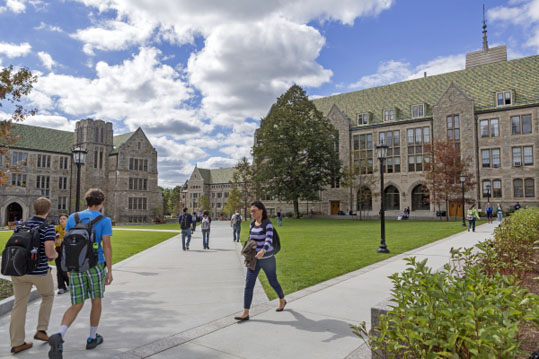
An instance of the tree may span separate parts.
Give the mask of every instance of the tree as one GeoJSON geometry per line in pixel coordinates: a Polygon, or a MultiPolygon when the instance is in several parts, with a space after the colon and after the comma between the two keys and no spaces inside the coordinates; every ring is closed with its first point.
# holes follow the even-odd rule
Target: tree
{"type": "MultiPolygon", "coordinates": [[[[371,199],[378,193],[373,190],[379,182],[378,178],[375,174],[377,170],[373,168],[372,164],[366,158],[362,158],[358,162],[359,167],[353,168],[346,166],[343,171],[343,178],[341,182],[344,187],[349,187],[353,193],[357,193],[358,211],[359,220],[364,218],[364,212],[368,209],[361,207],[366,200],[371,199]]],[[[353,198],[352,193],[351,194],[350,198],[353,198]]],[[[351,208],[353,208],[352,204],[351,208]]]]}
{"type": "Polygon", "coordinates": [[[208,197],[209,196],[203,195],[197,199],[197,204],[198,208],[204,211],[208,211],[209,212],[211,210],[210,205],[210,201],[208,197]]]}
{"type": "Polygon", "coordinates": [[[248,161],[247,157],[243,157],[234,167],[233,182],[235,187],[237,187],[239,191],[244,210],[244,218],[248,217],[247,216],[247,212],[249,205],[255,198],[256,187],[255,183],[254,168],[248,161]]]}
{"type": "Polygon", "coordinates": [[[235,187],[233,187],[228,197],[225,205],[223,209],[223,214],[224,212],[227,216],[231,216],[237,208],[240,208],[242,204],[242,200],[240,191],[235,187]]]}
{"type": "MultiPolygon", "coordinates": [[[[0,108],[5,106],[7,102],[8,110],[13,110],[11,117],[6,120],[0,121],[0,132],[1,136],[0,147],[0,156],[3,156],[7,151],[9,146],[15,143],[17,138],[9,132],[13,127],[13,122],[22,122],[26,117],[35,115],[37,109],[25,109],[22,103],[23,99],[31,92],[33,85],[38,79],[26,68],[22,68],[15,72],[12,65],[0,70],[0,108]]],[[[6,173],[0,170],[0,185],[4,184],[6,180],[6,173]]]]}
{"type": "Polygon", "coordinates": [[[342,175],[341,165],[336,149],[338,141],[337,132],[331,123],[323,115],[308,98],[305,92],[301,87],[294,85],[287,92],[280,96],[270,110],[268,115],[261,120],[261,124],[255,135],[255,144],[253,148],[253,153],[256,170],[256,180],[265,194],[275,197],[282,201],[293,202],[295,216],[299,219],[299,199],[318,199],[318,191],[323,190],[325,186],[339,180],[342,175]]]}
{"type": "MultiPolygon", "coordinates": [[[[449,208],[449,200],[458,199],[462,196],[462,185],[460,181],[460,176],[462,173],[466,174],[466,180],[464,184],[465,192],[473,189],[476,183],[474,179],[473,173],[468,171],[468,165],[471,161],[470,157],[461,158],[461,153],[459,147],[449,140],[434,140],[432,144],[425,144],[424,149],[426,155],[423,162],[423,173],[427,187],[429,188],[433,200],[440,210],[440,202],[445,202],[446,212],[449,208]]],[[[446,216],[447,221],[449,216],[446,216]]]]}

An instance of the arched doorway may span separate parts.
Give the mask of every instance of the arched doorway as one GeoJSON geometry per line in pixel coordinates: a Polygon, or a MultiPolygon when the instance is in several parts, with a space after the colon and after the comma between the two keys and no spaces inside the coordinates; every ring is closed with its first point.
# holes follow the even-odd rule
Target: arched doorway
{"type": "Polygon", "coordinates": [[[23,215],[23,209],[18,203],[14,202],[10,204],[9,204],[6,209],[6,223],[9,222],[13,222],[17,220],[21,220],[23,215]]]}
{"type": "Polygon", "coordinates": [[[430,193],[428,188],[421,184],[415,187],[412,191],[412,211],[421,210],[430,210],[430,193]]]}
{"type": "Polygon", "coordinates": [[[371,190],[367,187],[362,187],[357,193],[357,210],[359,211],[372,210],[372,194],[371,190]]]}
{"type": "Polygon", "coordinates": [[[398,189],[394,186],[390,185],[384,190],[384,199],[385,197],[384,204],[385,210],[399,210],[400,208],[400,194],[398,189]]]}

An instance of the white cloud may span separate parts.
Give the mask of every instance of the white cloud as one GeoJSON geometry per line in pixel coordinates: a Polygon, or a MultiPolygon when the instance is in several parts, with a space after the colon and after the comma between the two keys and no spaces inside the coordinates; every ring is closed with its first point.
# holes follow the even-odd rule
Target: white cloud
{"type": "Polygon", "coordinates": [[[539,54],[539,0],[533,0],[529,1],[515,1],[508,3],[514,7],[500,6],[496,7],[488,11],[488,16],[489,20],[512,24],[517,26],[522,27],[527,36],[527,40],[524,46],[535,48],[539,54]]]}
{"type": "Polygon", "coordinates": [[[57,64],[56,63],[52,58],[50,54],[49,54],[45,52],[41,51],[37,53],[42,63],[47,69],[52,70],[52,67],[57,64]]]}
{"type": "Polygon", "coordinates": [[[47,114],[48,113],[44,112],[34,115],[36,116],[29,116],[25,119],[24,124],[51,128],[59,130],[68,131],[74,131],[75,127],[75,122],[70,120],[63,116],[47,114]]]}
{"type": "Polygon", "coordinates": [[[459,54],[442,57],[438,57],[424,64],[412,67],[410,63],[392,60],[387,61],[380,64],[376,73],[364,76],[358,81],[349,85],[350,89],[363,89],[423,77],[425,72],[430,76],[460,70],[465,68],[465,54],[459,54]]]}
{"type": "Polygon", "coordinates": [[[237,162],[237,160],[229,159],[231,158],[219,157],[212,157],[202,162],[196,163],[199,168],[209,169],[224,168],[228,168],[234,166],[237,162]]]}
{"type": "Polygon", "coordinates": [[[8,10],[13,12],[16,13],[20,13],[24,12],[26,8],[25,4],[26,0],[7,0],[5,6],[0,6],[0,13],[1,13],[8,10]]]}
{"type": "Polygon", "coordinates": [[[19,44],[19,45],[11,43],[4,42],[0,42],[0,54],[3,54],[9,58],[13,58],[23,56],[25,56],[29,54],[31,50],[31,45],[27,42],[19,44]]]}
{"type": "Polygon", "coordinates": [[[42,21],[39,26],[34,27],[34,30],[45,30],[54,32],[58,32],[62,33],[64,31],[58,26],[48,25],[42,21]]]}

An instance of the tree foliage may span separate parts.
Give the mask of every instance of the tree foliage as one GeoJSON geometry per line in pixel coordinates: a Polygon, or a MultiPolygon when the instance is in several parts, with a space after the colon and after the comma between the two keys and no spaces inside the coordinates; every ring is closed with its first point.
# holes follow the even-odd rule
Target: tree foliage
{"type": "Polygon", "coordinates": [[[201,195],[197,200],[197,205],[200,210],[210,212],[211,210],[210,203],[210,199],[205,195],[201,195]]]}
{"type": "Polygon", "coordinates": [[[434,140],[432,144],[425,144],[425,155],[423,165],[423,173],[427,187],[429,188],[433,201],[440,206],[440,202],[445,202],[446,211],[449,207],[449,201],[461,198],[462,194],[462,185],[460,181],[460,174],[466,174],[466,180],[463,185],[465,192],[473,189],[475,184],[474,175],[468,169],[468,165],[471,161],[470,157],[462,158],[460,150],[454,143],[448,140],[434,140]]]}
{"type": "Polygon", "coordinates": [[[247,217],[247,212],[250,204],[256,197],[256,187],[255,170],[246,157],[243,157],[234,167],[233,181],[233,185],[239,190],[241,203],[238,207],[233,208],[233,210],[237,208],[243,207],[244,211],[244,218],[247,217]]]}
{"type": "Polygon", "coordinates": [[[242,200],[240,191],[235,187],[233,187],[228,197],[225,205],[223,209],[223,214],[224,212],[227,216],[231,216],[234,213],[236,209],[240,208],[242,204],[242,200]]]}
{"type": "Polygon", "coordinates": [[[256,131],[253,152],[256,170],[256,179],[265,195],[273,196],[282,201],[293,202],[295,216],[299,218],[299,199],[318,199],[318,192],[333,181],[340,179],[341,175],[341,166],[335,146],[337,139],[337,132],[331,123],[323,115],[308,98],[305,92],[301,87],[294,85],[285,93],[279,97],[267,116],[261,120],[261,127],[256,131]]]}
{"type": "MultiPolygon", "coordinates": [[[[0,156],[5,154],[9,146],[15,143],[17,138],[10,133],[13,126],[13,122],[22,122],[26,117],[35,115],[36,109],[28,109],[24,107],[23,102],[25,97],[29,95],[37,78],[26,68],[22,68],[17,71],[11,66],[0,69],[0,108],[5,108],[7,104],[7,110],[12,112],[11,117],[0,121],[0,156]]],[[[0,185],[4,184],[6,179],[6,173],[0,170],[0,185]]]]}
{"type": "Polygon", "coordinates": [[[182,190],[182,186],[176,186],[172,189],[158,187],[162,191],[163,199],[163,208],[164,214],[170,215],[171,214],[178,214],[182,208],[179,208],[180,199],[180,195],[182,190]]]}
{"type": "MultiPolygon", "coordinates": [[[[358,203],[357,214],[360,220],[364,218],[364,212],[368,210],[367,208],[363,208],[362,206],[365,201],[370,199],[372,201],[373,197],[379,193],[374,190],[379,182],[379,178],[375,175],[377,171],[368,161],[365,157],[358,161],[358,168],[345,167],[343,171],[343,178],[341,182],[344,187],[350,187],[353,193],[357,194],[357,201],[358,203]]],[[[355,208],[353,204],[351,208],[355,208]]]]}

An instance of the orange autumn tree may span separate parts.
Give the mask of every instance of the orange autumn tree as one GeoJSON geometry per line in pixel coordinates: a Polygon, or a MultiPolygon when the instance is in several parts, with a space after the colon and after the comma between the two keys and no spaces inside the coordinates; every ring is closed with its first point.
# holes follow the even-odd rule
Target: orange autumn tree
{"type": "MultiPolygon", "coordinates": [[[[476,183],[473,174],[469,172],[468,167],[471,162],[471,157],[462,158],[459,146],[450,140],[434,140],[432,144],[428,144],[424,145],[425,155],[423,162],[423,174],[425,178],[426,185],[429,189],[434,203],[438,205],[438,210],[440,210],[440,202],[444,202],[447,212],[449,208],[449,201],[461,198],[462,194],[462,185],[460,181],[460,176],[463,172],[466,176],[464,187],[465,193],[473,189],[476,183]]],[[[447,221],[449,216],[445,216],[447,221]]]]}
{"type": "MultiPolygon", "coordinates": [[[[35,115],[36,109],[26,109],[23,105],[23,99],[31,92],[33,85],[38,79],[26,68],[22,68],[17,71],[13,70],[13,66],[0,68],[0,111],[7,106],[7,110],[11,112],[11,117],[0,119],[0,156],[4,156],[10,146],[16,142],[17,138],[10,132],[13,127],[13,122],[22,122],[26,117],[35,115]]],[[[0,186],[6,182],[7,173],[0,169],[0,186]]],[[[9,163],[6,161],[6,167],[9,167],[9,163]]]]}

